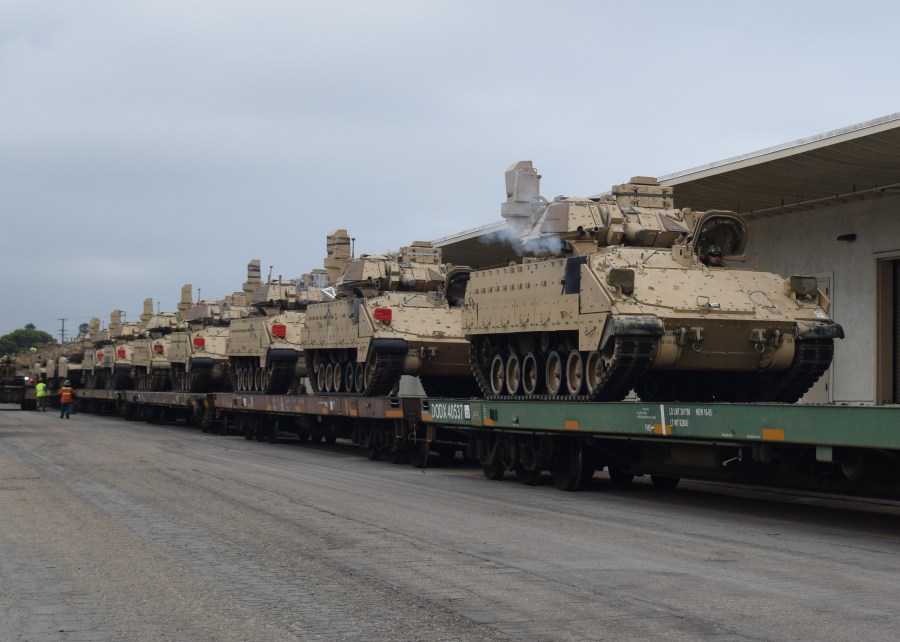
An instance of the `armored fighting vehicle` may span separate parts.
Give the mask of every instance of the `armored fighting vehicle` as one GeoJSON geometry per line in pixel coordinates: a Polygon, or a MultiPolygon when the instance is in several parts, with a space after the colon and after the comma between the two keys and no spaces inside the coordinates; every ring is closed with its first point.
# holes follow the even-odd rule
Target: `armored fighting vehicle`
{"type": "Polygon", "coordinates": [[[36,410],[36,402],[34,386],[36,381],[32,375],[35,360],[34,355],[27,352],[0,356],[0,403],[18,404],[22,410],[36,410]]]}
{"type": "Polygon", "coordinates": [[[249,304],[251,312],[250,317],[232,320],[227,345],[233,390],[277,394],[303,391],[302,379],[307,375],[301,335],[306,320],[308,304],[332,298],[330,286],[350,259],[350,238],[346,230],[340,229],[328,234],[326,241],[325,269],[317,269],[296,279],[269,279],[264,285],[259,278],[259,261],[253,261],[249,267],[255,266],[255,278],[249,277],[244,290],[250,290],[249,304]]]}
{"type": "Polygon", "coordinates": [[[702,401],[793,402],[800,398],[831,364],[834,338],[843,338],[843,329],[828,317],[829,302],[812,277],[788,277],[753,269],[735,269],[733,262],[742,261],[749,230],[739,214],[723,211],[696,212],[674,207],[672,191],[651,178],[637,177],[599,198],[557,198],[551,202],[539,195],[539,177],[529,160],[511,166],[506,174],[507,201],[500,209],[527,256],[522,262],[505,267],[475,272],[471,276],[462,317],[463,331],[471,343],[471,367],[485,395],[491,398],[621,400],[634,388],[643,400],[694,402],[702,401]]]}
{"type": "Polygon", "coordinates": [[[231,320],[247,317],[247,303],[243,293],[236,293],[222,300],[211,300],[192,303],[192,287],[187,283],[182,289],[179,313],[186,326],[171,333],[168,354],[171,365],[172,388],[176,391],[195,392],[217,392],[230,390],[229,362],[226,350],[231,320]]]}
{"type": "Polygon", "coordinates": [[[91,385],[95,388],[104,388],[112,390],[128,390],[134,388],[132,351],[133,353],[133,341],[140,336],[141,324],[134,322],[122,322],[122,311],[114,310],[110,315],[110,322],[107,330],[98,331],[91,336],[96,337],[92,356],[91,385]]]}
{"type": "Polygon", "coordinates": [[[130,342],[132,349],[133,376],[137,390],[163,391],[171,389],[171,366],[168,356],[171,333],[183,327],[183,323],[175,312],[152,312],[152,298],[144,300],[144,309],[141,319],[142,326],[141,337],[130,342]]]}
{"type": "Polygon", "coordinates": [[[364,255],[348,265],[337,287],[338,300],[309,306],[303,340],[311,387],[315,392],[375,396],[392,393],[403,374],[418,375],[428,395],[467,396],[473,389],[468,363],[468,344],[460,333],[460,308],[470,268],[441,264],[441,250],[426,242],[416,242],[394,255],[364,255]]]}

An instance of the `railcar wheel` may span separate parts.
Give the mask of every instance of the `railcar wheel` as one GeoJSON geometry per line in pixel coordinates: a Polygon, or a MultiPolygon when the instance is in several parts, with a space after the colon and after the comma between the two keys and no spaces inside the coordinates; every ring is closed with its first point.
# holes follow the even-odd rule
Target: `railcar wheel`
{"type": "Polygon", "coordinates": [[[522,464],[518,464],[515,469],[516,481],[521,484],[531,486],[537,485],[540,481],[541,473],[541,469],[532,470],[526,469],[522,464]]]}
{"type": "Polygon", "coordinates": [[[505,468],[496,460],[489,464],[482,464],[482,471],[486,478],[490,480],[502,480],[505,475],[505,468]]]}
{"type": "Polygon", "coordinates": [[[554,463],[550,466],[550,470],[554,483],[558,489],[571,492],[577,490],[583,482],[584,456],[582,444],[576,440],[560,440],[557,446],[557,452],[554,463]]]}
{"type": "Polygon", "coordinates": [[[490,384],[492,393],[496,395],[502,394],[504,389],[505,369],[503,356],[500,354],[495,354],[491,362],[489,377],[490,384]]]}
{"type": "Polygon", "coordinates": [[[517,394],[522,380],[520,361],[518,357],[515,353],[510,353],[507,359],[505,369],[505,375],[506,383],[505,387],[508,394],[513,395],[517,394]]]}
{"type": "Polygon", "coordinates": [[[367,437],[367,458],[374,461],[381,458],[383,447],[383,434],[380,428],[376,426],[370,426],[367,437]]]}
{"type": "Polygon", "coordinates": [[[570,395],[575,396],[581,393],[584,382],[584,361],[580,352],[576,350],[572,350],[569,354],[566,360],[566,386],[570,395]]]}
{"type": "Polygon", "coordinates": [[[655,475],[651,475],[651,481],[654,488],[663,491],[671,491],[676,488],[681,478],[667,476],[655,475]]]}
{"type": "Polygon", "coordinates": [[[615,487],[625,487],[631,484],[635,476],[634,474],[625,472],[618,466],[614,464],[607,465],[607,473],[608,473],[611,485],[615,487]]]}
{"type": "Polygon", "coordinates": [[[487,479],[494,480],[502,480],[505,475],[505,467],[501,461],[501,456],[500,451],[502,444],[498,442],[499,437],[488,437],[487,441],[484,445],[486,456],[480,457],[478,462],[481,464],[483,473],[487,479]]]}
{"type": "Polygon", "coordinates": [[[429,444],[425,439],[411,444],[411,462],[414,467],[419,468],[424,468],[427,466],[430,449],[429,444]]]}
{"type": "Polygon", "coordinates": [[[562,359],[558,351],[551,351],[547,356],[545,368],[545,383],[548,394],[552,396],[557,396],[562,388],[564,373],[562,359]]]}

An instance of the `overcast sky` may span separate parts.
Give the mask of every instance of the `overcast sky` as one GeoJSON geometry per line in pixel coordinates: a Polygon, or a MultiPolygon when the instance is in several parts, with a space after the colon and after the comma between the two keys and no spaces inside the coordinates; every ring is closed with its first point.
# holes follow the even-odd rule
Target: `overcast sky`
{"type": "Polygon", "coordinates": [[[658,2],[436,0],[307,2],[300,0],[0,0],[0,335],[30,323],[59,337],[60,318],[66,318],[67,337],[81,323],[119,308],[136,320],[146,296],[173,311],[183,283],[191,283],[206,298],[217,298],[240,287],[249,258],[260,258],[264,272],[293,277],[321,265],[327,232],[343,226],[356,238],[356,252],[386,252],[414,240],[430,240],[499,220],[504,170],[514,161],[530,159],[543,176],[543,195],[591,195],[635,175],[659,176],[900,111],[898,26],[900,5],[892,1],[658,2]]]}

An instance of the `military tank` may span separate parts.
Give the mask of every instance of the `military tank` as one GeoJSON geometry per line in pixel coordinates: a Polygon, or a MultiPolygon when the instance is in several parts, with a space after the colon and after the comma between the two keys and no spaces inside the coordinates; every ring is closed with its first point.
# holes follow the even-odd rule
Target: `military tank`
{"type": "Polygon", "coordinates": [[[96,388],[104,388],[112,390],[132,390],[136,384],[133,378],[133,341],[139,337],[142,328],[139,322],[123,322],[121,310],[113,310],[110,315],[110,322],[107,329],[99,331],[92,336],[95,336],[92,364],[92,386],[96,388]]]}
{"type": "Polygon", "coordinates": [[[403,374],[418,375],[428,395],[468,396],[473,390],[467,359],[468,344],[460,333],[460,308],[470,269],[441,263],[441,250],[426,242],[416,242],[393,255],[364,255],[350,263],[337,286],[337,300],[309,306],[303,338],[311,387],[316,393],[373,396],[391,394],[403,374]]]}
{"type": "Polygon", "coordinates": [[[0,403],[19,404],[22,410],[36,410],[36,403],[34,395],[35,380],[32,374],[35,361],[35,356],[27,352],[0,356],[0,403]]]}
{"type": "Polygon", "coordinates": [[[225,353],[229,356],[231,384],[235,391],[274,394],[303,391],[302,380],[307,374],[301,335],[307,315],[307,306],[311,303],[331,298],[329,287],[340,275],[350,258],[350,237],[345,229],[332,231],[327,237],[324,269],[317,269],[296,279],[268,279],[266,283],[261,283],[259,261],[252,261],[248,267],[248,278],[244,290],[249,293],[250,317],[232,320],[225,353]]]}
{"type": "Polygon", "coordinates": [[[172,333],[184,326],[183,322],[175,312],[161,312],[153,313],[153,302],[150,298],[144,300],[144,308],[141,317],[141,337],[131,341],[132,374],[137,390],[161,391],[170,390],[172,386],[171,377],[171,365],[168,356],[172,333]]]}
{"type": "Polygon", "coordinates": [[[462,313],[463,332],[471,343],[470,359],[473,372],[485,396],[492,398],[567,400],[622,400],[633,388],[644,401],[795,402],[830,367],[834,338],[843,338],[843,329],[828,317],[829,302],[813,277],[784,277],[756,269],[737,269],[733,263],[743,261],[748,227],[738,214],[725,211],[698,212],[674,208],[673,190],[648,177],[636,177],[599,198],[541,198],[538,175],[529,160],[512,165],[506,173],[507,202],[500,207],[513,235],[520,239],[524,257],[520,263],[472,273],[462,313]]]}
{"type": "Polygon", "coordinates": [[[236,293],[222,300],[209,300],[192,303],[192,287],[187,283],[182,289],[179,313],[187,327],[171,333],[168,355],[171,366],[172,389],[176,391],[191,392],[217,392],[230,390],[229,361],[226,350],[231,320],[247,317],[246,297],[241,297],[242,293],[236,293]]]}

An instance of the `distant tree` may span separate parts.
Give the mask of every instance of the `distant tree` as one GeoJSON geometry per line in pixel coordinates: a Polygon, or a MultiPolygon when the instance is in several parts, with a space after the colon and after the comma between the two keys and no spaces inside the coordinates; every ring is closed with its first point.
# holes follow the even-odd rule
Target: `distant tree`
{"type": "Polygon", "coordinates": [[[36,329],[35,324],[27,323],[24,328],[16,330],[6,335],[0,336],[0,355],[10,354],[29,349],[33,347],[38,348],[48,344],[56,344],[55,339],[48,333],[36,329]]]}
{"type": "Polygon", "coordinates": [[[78,327],[79,333],[82,337],[86,336],[88,332],[90,327],[88,323],[81,323],[78,327]]]}

